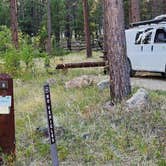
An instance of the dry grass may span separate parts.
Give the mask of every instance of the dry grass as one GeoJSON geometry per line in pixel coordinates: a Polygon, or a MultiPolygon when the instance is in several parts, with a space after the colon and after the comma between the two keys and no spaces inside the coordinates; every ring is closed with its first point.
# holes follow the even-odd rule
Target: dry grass
{"type": "MultiPolygon", "coordinates": [[[[161,91],[150,91],[150,102],[148,108],[141,110],[135,110],[132,112],[126,112],[122,105],[118,105],[111,113],[103,109],[103,104],[109,100],[109,90],[99,91],[96,86],[91,86],[87,88],[71,89],[64,89],[64,83],[76,76],[79,76],[85,74],[93,74],[97,75],[102,73],[102,69],[79,69],[69,70],[66,74],[61,71],[56,71],[54,75],[48,75],[42,68],[34,79],[34,76],[29,79],[22,78],[15,80],[15,105],[16,127],[16,135],[17,157],[14,165],[27,166],[47,166],[51,165],[51,161],[49,153],[49,145],[45,138],[35,132],[37,127],[46,125],[46,119],[44,107],[43,86],[44,83],[48,78],[52,78],[56,79],[56,84],[51,86],[51,93],[54,116],[56,119],[56,125],[62,126],[65,130],[64,134],[57,142],[60,165],[69,166],[69,165],[73,166],[96,165],[94,166],[113,165],[165,165],[166,151],[165,152],[166,138],[165,132],[166,120],[166,93],[161,91]]],[[[78,61],[81,59],[86,59],[82,56],[74,55],[69,55],[63,58],[65,62],[71,60],[78,61]]],[[[54,63],[62,60],[57,59],[52,59],[51,63],[54,67],[54,63]]],[[[9,164],[9,161],[6,157],[5,161],[9,164]]]]}

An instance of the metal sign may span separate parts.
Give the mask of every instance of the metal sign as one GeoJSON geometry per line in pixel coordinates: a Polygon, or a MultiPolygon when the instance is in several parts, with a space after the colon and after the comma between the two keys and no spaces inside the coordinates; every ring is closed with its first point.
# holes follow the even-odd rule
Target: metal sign
{"type": "Polygon", "coordinates": [[[11,96],[0,96],[0,106],[4,106],[11,107],[11,96]]]}
{"type": "MultiPolygon", "coordinates": [[[[14,155],[15,153],[15,127],[14,110],[13,85],[13,80],[9,75],[5,74],[0,74],[0,150],[1,148],[3,153],[12,154],[14,155]]],[[[0,161],[1,163],[1,159],[0,161]]]]}
{"type": "Polygon", "coordinates": [[[11,96],[0,96],[0,114],[4,115],[5,114],[9,114],[10,113],[11,101],[12,100],[11,96]]]}
{"type": "Polygon", "coordinates": [[[52,110],[51,102],[50,91],[49,84],[45,84],[47,85],[44,85],[44,91],[45,99],[46,109],[48,124],[48,130],[50,138],[51,149],[51,153],[53,164],[53,166],[59,166],[58,157],[56,147],[56,141],[54,129],[54,124],[52,110]]]}

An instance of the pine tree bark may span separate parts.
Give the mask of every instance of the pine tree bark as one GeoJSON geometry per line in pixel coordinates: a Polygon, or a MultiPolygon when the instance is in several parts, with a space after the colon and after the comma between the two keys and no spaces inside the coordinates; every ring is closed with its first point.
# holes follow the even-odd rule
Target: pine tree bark
{"type": "Polygon", "coordinates": [[[84,31],[85,35],[86,49],[87,58],[92,57],[91,41],[90,33],[89,22],[89,18],[88,14],[89,16],[88,12],[89,14],[88,9],[88,1],[86,0],[82,0],[83,5],[83,9],[84,21],[84,31]]]}
{"type": "Polygon", "coordinates": [[[18,40],[18,29],[17,14],[17,1],[15,0],[10,0],[10,11],[11,25],[12,39],[13,45],[14,45],[17,50],[19,45],[18,40]]]}
{"type": "Polygon", "coordinates": [[[72,38],[71,25],[71,16],[70,9],[71,5],[70,7],[71,3],[71,0],[66,0],[66,25],[65,30],[66,28],[65,36],[67,39],[67,46],[68,50],[72,50],[71,42],[72,38]]]}
{"type": "Polygon", "coordinates": [[[130,21],[131,23],[140,21],[140,0],[130,0],[130,11],[129,15],[130,21]]]}
{"type": "Polygon", "coordinates": [[[162,13],[163,14],[165,14],[166,12],[166,0],[163,0],[162,3],[162,8],[163,6],[162,13]]]}
{"type": "Polygon", "coordinates": [[[50,0],[47,0],[47,29],[48,37],[46,43],[47,47],[46,45],[46,50],[49,55],[51,52],[51,47],[52,49],[51,44],[51,13],[50,0]]]}
{"type": "Polygon", "coordinates": [[[159,15],[160,15],[160,11],[161,9],[160,4],[162,3],[161,0],[151,0],[152,6],[152,16],[153,18],[159,15]]]}
{"type": "Polygon", "coordinates": [[[104,18],[104,26],[103,24],[104,28],[103,31],[104,29],[104,39],[103,43],[104,57],[106,59],[108,59],[107,55],[108,53],[108,47],[107,42],[108,44],[107,39],[107,31],[106,30],[107,26],[106,28],[107,22],[107,18],[106,20],[107,16],[107,13],[104,11],[106,7],[105,8],[105,3],[103,4],[103,8],[104,14],[103,12],[104,18]]]}
{"type": "Polygon", "coordinates": [[[130,80],[129,71],[127,63],[126,46],[125,36],[124,15],[123,4],[123,0],[104,0],[104,9],[105,15],[104,13],[105,19],[105,27],[104,25],[106,36],[107,36],[106,40],[107,44],[107,55],[109,63],[110,79],[110,94],[113,101],[116,102],[123,100],[124,98],[130,94],[131,90],[130,80]]]}

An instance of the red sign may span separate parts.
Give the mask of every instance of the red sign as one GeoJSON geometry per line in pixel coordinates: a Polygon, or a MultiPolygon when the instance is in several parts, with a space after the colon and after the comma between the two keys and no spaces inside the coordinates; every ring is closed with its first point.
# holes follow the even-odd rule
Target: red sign
{"type": "Polygon", "coordinates": [[[14,112],[14,108],[13,89],[13,79],[8,75],[4,74],[0,74],[0,148],[1,148],[3,153],[12,154],[16,153],[15,152],[15,129],[14,112]]]}

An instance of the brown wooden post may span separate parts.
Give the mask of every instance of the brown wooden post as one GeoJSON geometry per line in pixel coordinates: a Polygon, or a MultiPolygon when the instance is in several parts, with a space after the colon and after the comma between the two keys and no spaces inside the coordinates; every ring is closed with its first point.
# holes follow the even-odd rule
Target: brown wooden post
{"type": "Polygon", "coordinates": [[[4,74],[0,74],[0,148],[1,148],[3,153],[11,154],[15,154],[15,130],[14,113],[14,108],[13,89],[13,79],[8,75],[4,74]]]}

